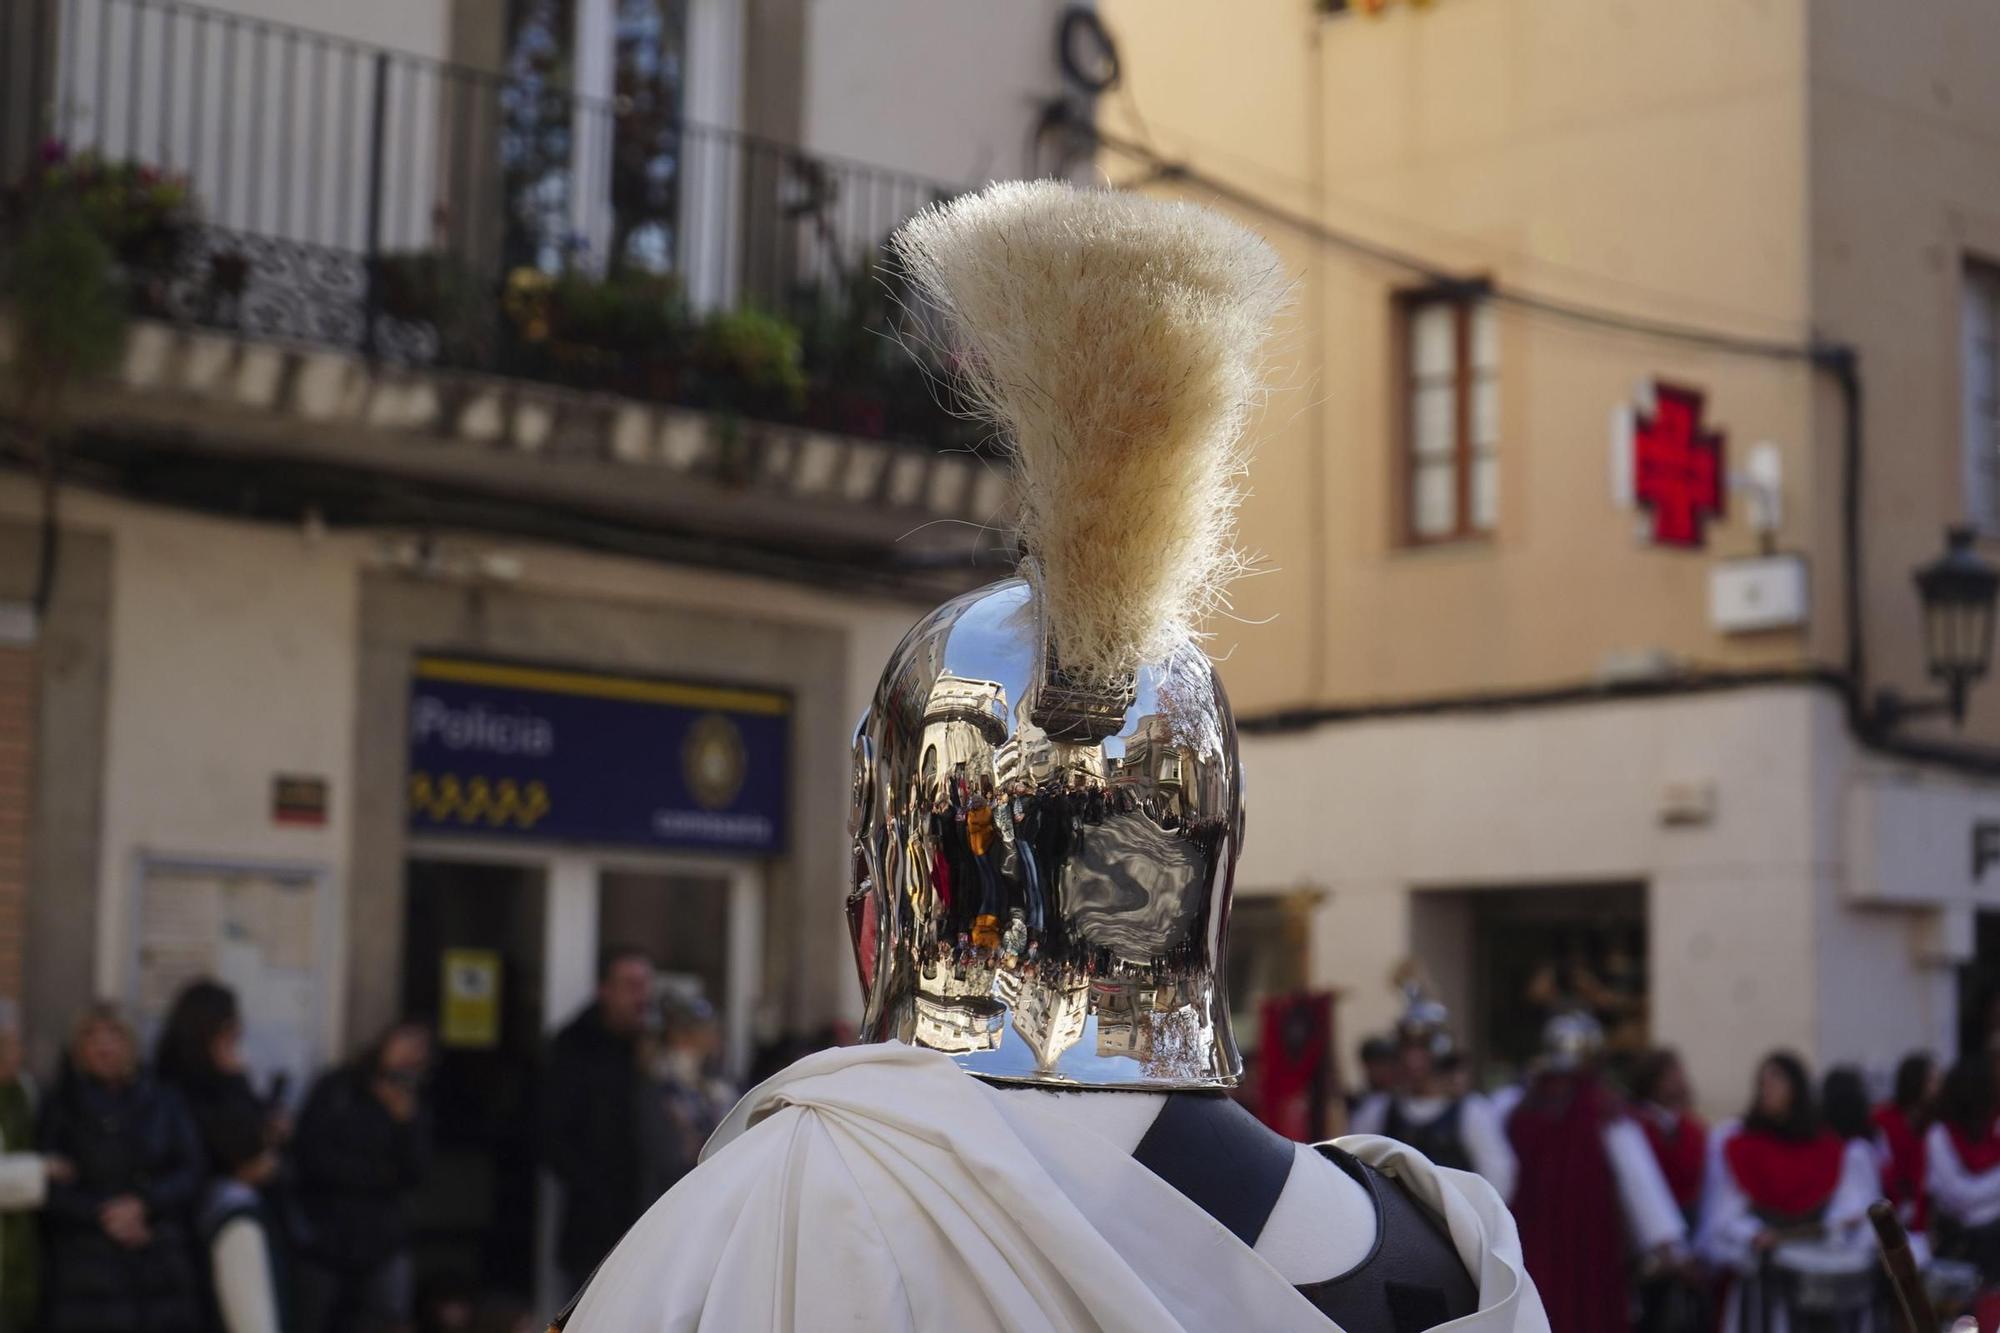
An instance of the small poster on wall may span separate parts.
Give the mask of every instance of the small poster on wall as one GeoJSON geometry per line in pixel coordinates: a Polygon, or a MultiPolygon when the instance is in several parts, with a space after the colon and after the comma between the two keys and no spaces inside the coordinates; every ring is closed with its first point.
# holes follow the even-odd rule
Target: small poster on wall
{"type": "Polygon", "coordinates": [[[450,947],[442,952],[442,967],[440,1040],[444,1046],[459,1049],[491,1049],[499,1044],[500,1028],[501,955],[495,950],[450,947]]]}

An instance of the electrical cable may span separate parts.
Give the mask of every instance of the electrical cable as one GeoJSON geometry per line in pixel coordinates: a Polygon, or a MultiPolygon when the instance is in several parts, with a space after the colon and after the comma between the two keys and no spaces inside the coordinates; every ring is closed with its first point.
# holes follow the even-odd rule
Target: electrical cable
{"type": "Polygon", "coordinates": [[[1484,278],[1457,273],[1407,251],[1331,227],[1167,157],[1146,146],[1072,119],[1066,127],[1150,168],[1156,179],[1185,183],[1323,243],[1408,274],[1431,286],[1481,296],[1497,303],[1582,325],[1739,355],[1822,364],[1852,353],[1842,345],[1816,341],[1792,342],[1753,337],[1641,317],[1548,296],[1484,278]]]}
{"type": "Polygon", "coordinates": [[[1118,85],[1122,71],[1116,44],[1102,20],[1092,7],[1072,3],[1060,16],[1057,33],[1057,58],[1064,75],[1080,90],[1091,95],[1102,95],[1118,85]],[[1079,52],[1078,41],[1081,37],[1088,47],[1079,52]]]}

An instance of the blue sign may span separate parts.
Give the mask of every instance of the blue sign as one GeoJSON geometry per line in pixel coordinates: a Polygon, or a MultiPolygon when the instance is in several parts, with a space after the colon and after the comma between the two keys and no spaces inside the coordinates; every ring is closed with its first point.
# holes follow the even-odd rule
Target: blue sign
{"type": "Polygon", "coordinates": [[[664,681],[467,659],[425,656],[417,660],[410,694],[408,804],[411,831],[767,854],[784,850],[790,697],[774,691],[664,681]]]}

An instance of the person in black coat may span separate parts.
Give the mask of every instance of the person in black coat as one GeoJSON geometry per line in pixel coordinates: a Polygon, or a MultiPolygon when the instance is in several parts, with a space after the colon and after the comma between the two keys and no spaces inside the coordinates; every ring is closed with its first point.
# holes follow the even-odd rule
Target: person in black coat
{"type": "Polygon", "coordinates": [[[277,1147],[287,1127],[284,1118],[256,1093],[250,1081],[241,1046],[243,1028],[238,1000],[232,990],[212,980],[198,980],[184,987],[176,997],[163,1024],[154,1054],[154,1077],[181,1095],[203,1142],[208,1176],[231,1174],[233,1150],[224,1150],[222,1140],[233,1140],[241,1125],[252,1118],[263,1124],[268,1146],[277,1147]]]}
{"type": "Polygon", "coordinates": [[[413,1277],[406,1197],[420,1185],[428,1168],[429,1140],[420,1094],[430,1055],[429,1034],[420,1026],[399,1023],[353,1063],[327,1073],[317,1081],[300,1116],[293,1140],[295,1249],[295,1325],[303,1333],[361,1333],[407,1325],[412,1312],[413,1277]]]}
{"type": "Polygon", "coordinates": [[[202,1183],[202,1154],[194,1127],[178,1096],[139,1071],[136,1039],[112,1007],[103,1004],[90,1010],[78,1027],[65,1068],[44,1108],[38,1139],[41,1149],[71,1164],[67,1179],[52,1182],[45,1214],[47,1257],[43,1327],[49,1333],[197,1333],[201,1326],[201,1289],[192,1254],[188,1217],[202,1183]]]}
{"type": "Polygon", "coordinates": [[[201,978],[183,987],[170,1007],[155,1048],[154,1077],[182,1096],[203,1147],[205,1182],[193,1218],[199,1239],[198,1266],[209,1273],[211,1320],[226,1330],[269,1327],[276,1311],[283,1238],[271,1221],[277,1214],[277,1151],[290,1128],[283,1114],[252,1087],[242,1046],[243,1026],[237,994],[218,982],[201,978]],[[246,1245],[236,1239],[253,1231],[255,1241],[246,1245]]]}
{"type": "Polygon", "coordinates": [[[575,1291],[651,1202],[644,1190],[638,1114],[640,1103],[640,1044],[651,1000],[653,965],[643,950],[621,948],[608,951],[599,962],[597,998],[554,1038],[545,1073],[543,1142],[545,1162],[563,1186],[563,1203],[556,1255],[568,1290],[575,1291]]]}

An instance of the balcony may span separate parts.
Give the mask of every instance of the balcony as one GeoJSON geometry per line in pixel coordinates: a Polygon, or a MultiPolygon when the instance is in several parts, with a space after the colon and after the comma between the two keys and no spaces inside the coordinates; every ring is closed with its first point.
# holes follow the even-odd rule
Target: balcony
{"type": "Polygon", "coordinates": [[[613,99],[575,97],[546,63],[523,57],[494,73],[166,0],[30,0],[0,16],[0,156],[13,220],[54,199],[83,205],[109,244],[136,319],[118,382],[88,396],[75,432],[78,458],[122,486],[164,448],[185,461],[168,483],[154,467],[145,482],[198,505],[204,475],[238,494],[242,466],[276,460],[307,467],[337,519],[348,492],[374,495],[356,521],[410,521],[371,482],[383,474],[460,499],[570,504],[581,519],[728,538],[748,525],[804,539],[803,562],[942,568],[980,552],[1005,490],[978,432],[944,403],[947,368],[911,355],[933,344],[882,246],[904,217],[954,192],[948,186],[686,121],[660,89],[622,68],[613,99]]]}

